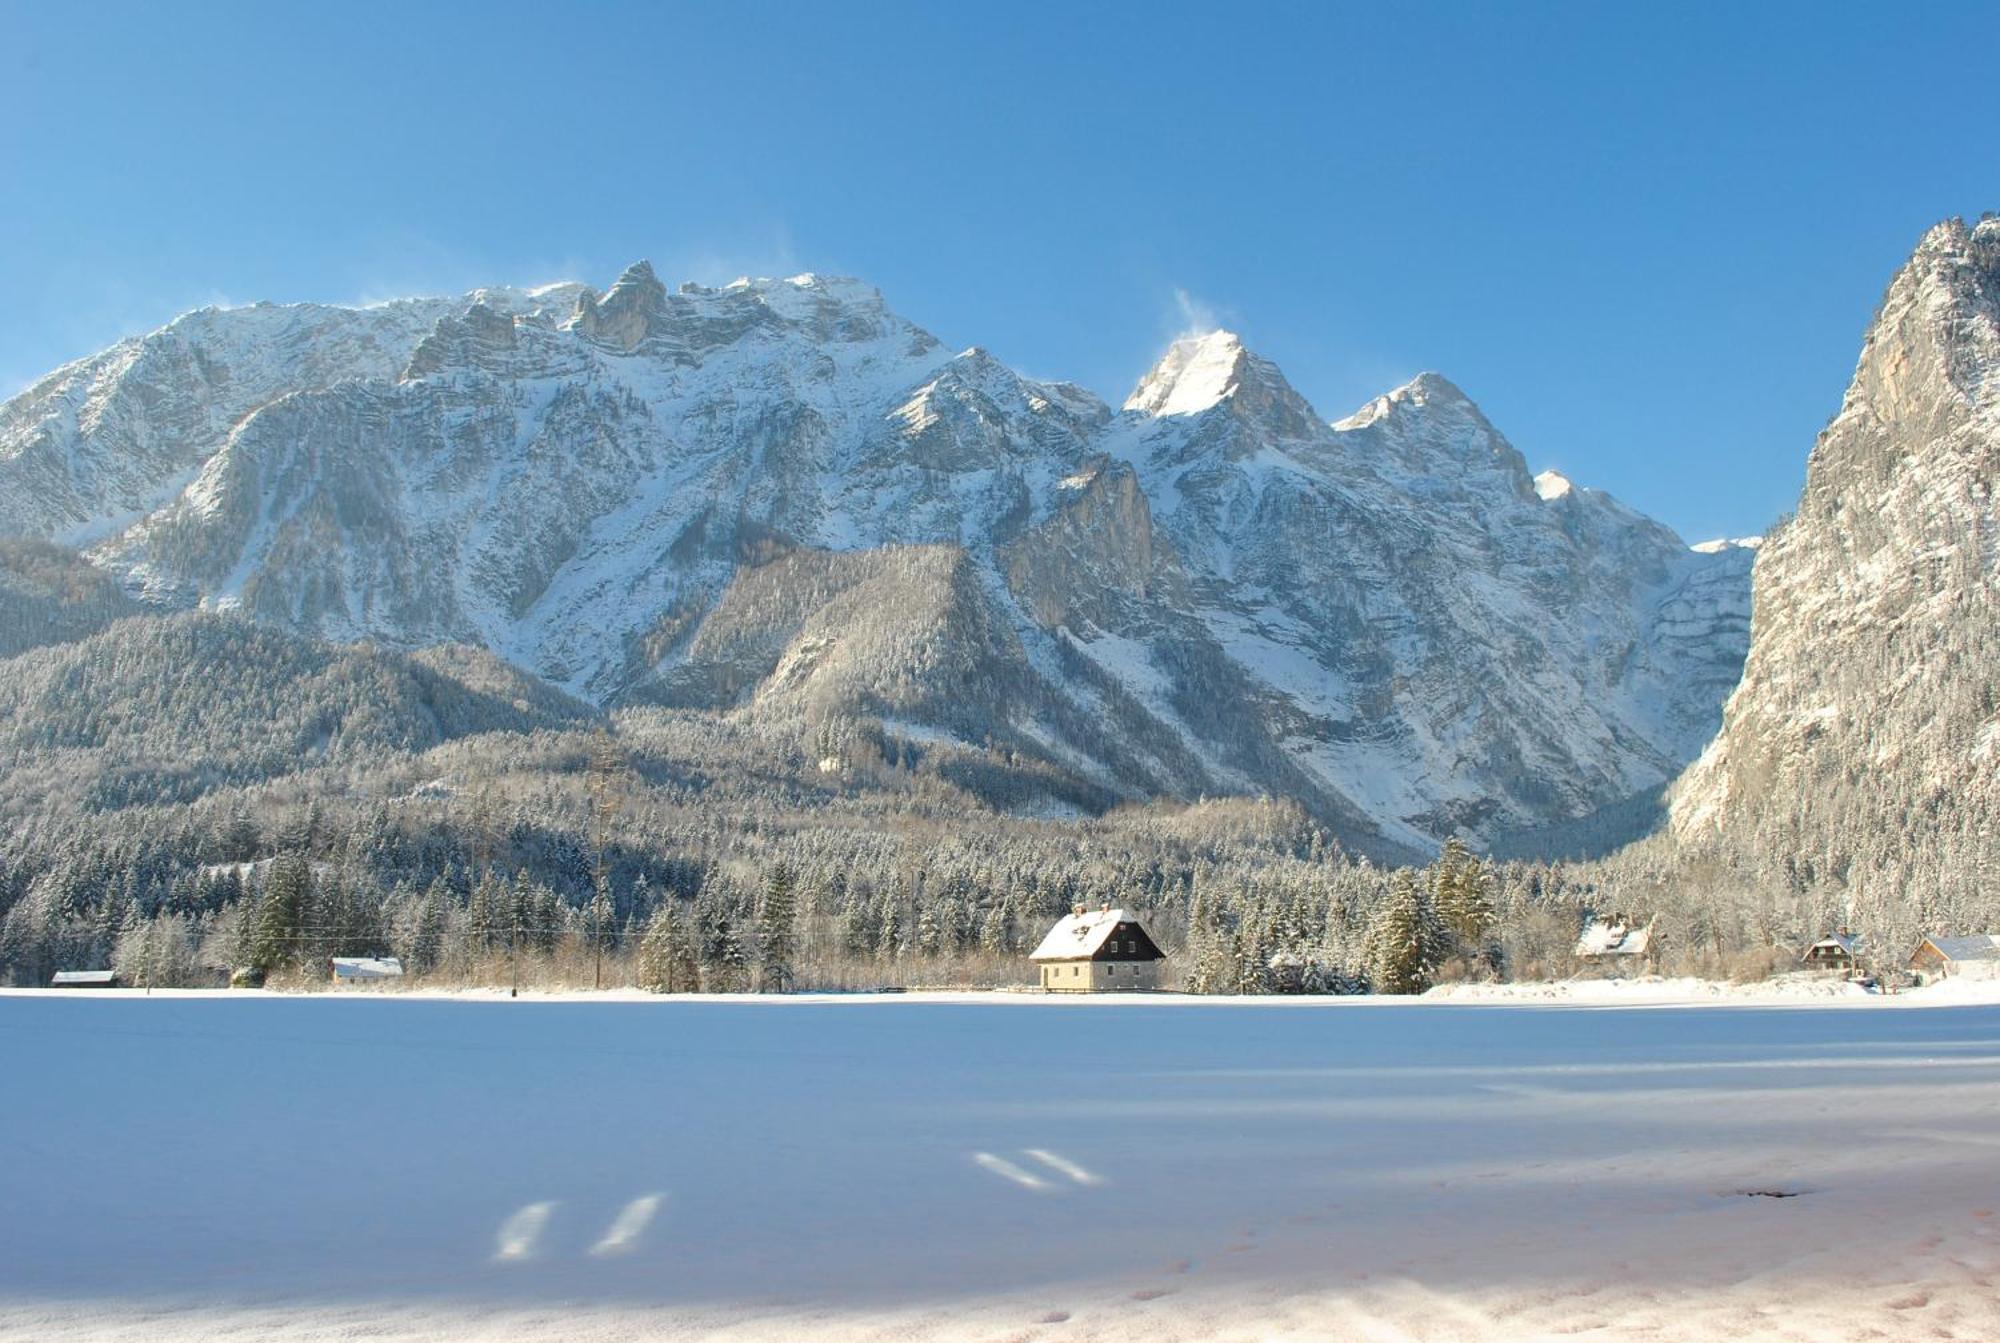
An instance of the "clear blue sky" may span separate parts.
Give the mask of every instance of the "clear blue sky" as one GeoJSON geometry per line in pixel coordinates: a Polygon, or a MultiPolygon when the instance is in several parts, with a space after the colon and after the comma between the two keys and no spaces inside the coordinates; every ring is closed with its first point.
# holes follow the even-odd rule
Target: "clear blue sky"
{"type": "Polygon", "coordinates": [[[0,2],[0,378],[0,390],[206,301],[363,299],[568,277],[602,284],[642,255],[672,281],[813,270],[861,275],[950,344],[983,344],[1027,373],[1073,379],[1117,400],[1184,320],[1181,293],[1275,360],[1329,419],[1425,368],[1461,384],[1531,460],[1616,493],[1694,538],[1757,531],[1794,501],[1814,434],[1837,406],[1872,306],[1925,226],[2000,206],[2000,162],[1987,111],[2000,8],[1978,5],[1105,4],[107,4],[0,2]]]}

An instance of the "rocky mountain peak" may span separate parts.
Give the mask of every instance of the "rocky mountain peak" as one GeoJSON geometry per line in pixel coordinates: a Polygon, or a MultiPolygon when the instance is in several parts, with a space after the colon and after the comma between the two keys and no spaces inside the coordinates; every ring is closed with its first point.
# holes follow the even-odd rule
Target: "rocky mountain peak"
{"type": "Polygon", "coordinates": [[[1176,339],[1152,369],[1141,379],[1125,403],[1125,410],[1155,416],[1192,414],[1207,410],[1235,392],[1247,353],[1237,335],[1222,329],[1176,339]]]}
{"type": "Polygon", "coordinates": [[[1499,473],[1507,490],[1521,498],[1561,498],[1568,482],[1559,476],[1547,483],[1547,494],[1528,470],[1524,458],[1461,389],[1439,373],[1424,372],[1335,424],[1333,428],[1406,470],[1434,477],[1460,477],[1483,473],[1499,473]]]}
{"type": "Polygon", "coordinates": [[[667,292],[648,261],[642,260],[626,269],[601,298],[586,291],[579,295],[572,325],[588,339],[628,352],[637,348],[654,329],[666,310],[667,292]]]}
{"type": "Polygon", "coordinates": [[[1220,329],[1176,339],[1155,366],[1142,378],[1124,405],[1126,411],[1157,418],[1201,415],[1218,407],[1281,438],[1305,438],[1317,431],[1321,422],[1309,404],[1295,391],[1274,363],[1248,350],[1235,333],[1220,329]]]}
{"type": "Polygon", "coordinates": [[[1782,833],[1791,851],[1824,854],[1829,866],[1864,865],[1851,847],[1873,817],[1911,853],[1950,848],[1986,822],[2000,802],[1990,745],[2000,739],[1990,676],[2000,638],[2000,555],[1994,483],[2000,472],[2000,224],[1989,217],[1971,227],[1954,218],[1930,228],[1891,282],[1867,334],[1841,409],[1812,448],[1798,513],[1761,547],[1755,569],[1757,628],[1741,683],[1728,704],[1722,733],[1675,788],[1673,818],[1680,835],[1782,833]]]}

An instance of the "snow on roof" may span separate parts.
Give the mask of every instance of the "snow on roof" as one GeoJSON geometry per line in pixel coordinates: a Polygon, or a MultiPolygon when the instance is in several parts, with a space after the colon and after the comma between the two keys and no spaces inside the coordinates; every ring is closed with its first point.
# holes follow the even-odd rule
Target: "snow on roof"
{"type": "Polygon", "coordinates": [[[111,970],[56,971],[50,982],[55,986],[78,985],[109,985],[115,981],[115,971],[111,970]]]}
{"type": "Polygon", "coordinates": [[[364,979],[400,977],[404,972],[399,959],[395,957],[334,957],[331,961],[336,978],[364,979]]]}
{"type": "Polygon", "coordinates": [[[1079,959],[1094,955],[1120,923],[1128,920],[1128,913],[1120,907],[1069,914],[1057,922],[1031,954],[1032,961],[1079,959]]]}
{"type": "Polygon", "coordinates": [[[1850,932],[1840,931],[1828,935],[1809,946],[1808,952],[1823,949],[1839,949],[1851,955],[1857,955],[1861,942],[1861,937],[1850,932]]]}
{"type": "Polygon", "coordinates": [[[1924,940],[1947,960],[1958,962],[1981,961],[2000,961],[2000,934],[1976,934],[1972,935],[1928,937],[1924,940]]]}
{"type": "Polygon", "coordinates": [[[1649,946],[1652,924],[1633,926],[1621,921],[1612,922],[1593,920],[1584,930],[1576,945],[1575,954],[1579,956],[1632,956],[1644,954],[1649,946]]]}

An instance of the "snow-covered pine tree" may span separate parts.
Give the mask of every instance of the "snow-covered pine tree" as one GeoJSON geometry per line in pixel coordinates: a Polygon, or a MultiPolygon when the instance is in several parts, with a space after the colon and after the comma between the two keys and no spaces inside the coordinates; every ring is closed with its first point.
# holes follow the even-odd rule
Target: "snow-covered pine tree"
{"type": "Polygon", "coordinates": [[[1370,927],[1368,946],[1373,981],[1377,991],[1390,994],[1415,994],[1427,988],[1435,965],[1432,926],[1435,921],[1423,892],[1408,869],[1400,869],[1394,874],[1388,895],[1382,902],[1370,927]]]}
{"type": "Polygon", "coordinates": [[[1491,874],[1455,836],[1447,842],[1432,870],[1432,904],[1439,918],[1467,954],[1476,954],[1497,919],[1491,897],[1491,874]]]}
{"type": "Polygon", "coordinates": [[[750,966],[750,956],[732,922],[724,921],[717,928],[714,941],[715,952],[712,971],[709,977],[711,987],[717,992],[741,992],[747,986],[750,966]]]}
{"type": "Polygon", "coordinates": [[[650,992],[665,993],[673,991],[674,949],[675,922],[672,899],[660,901],[649,918],[639,943],[637,961],[638,986],[650,992]]]}
{"type": "Polygon", "coordinates": [[[757,911],[757,987],[760,992],[789,992],[795,980],[793,965],[796,942],[796,898],[794,878],[790,867],[780,862],[771,871],[757,911]]]}
{"type": "Polygon", "coordinates": [[[257,927],[251,962],[262,974],[297,962],[309,902],[312,896],[312,876],[310,866],[302,851],[288,849],[273,860],[267,875],[262,899],[259,905],[257,927]]]}

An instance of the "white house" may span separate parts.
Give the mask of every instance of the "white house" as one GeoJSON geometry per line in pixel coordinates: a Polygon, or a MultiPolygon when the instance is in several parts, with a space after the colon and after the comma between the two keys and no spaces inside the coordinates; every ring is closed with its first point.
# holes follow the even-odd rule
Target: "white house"
{"type": "Polygon", "coordinates": [[[1135,916],[1106,904],[1093,912],[1078,906],[1051,929],[1029,958],[1039,966],[1041,987],[1050,992],[1115,992],[1157,989],[1160,963],[1165,957],[1135,916]]]}
{"type": "Polygon", "coordinates": [[[399,959],[395,957],[333,957],[329,962],[334,983],[378,981],[403,977],[404,971],[399,959]]]}

